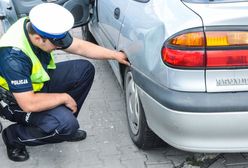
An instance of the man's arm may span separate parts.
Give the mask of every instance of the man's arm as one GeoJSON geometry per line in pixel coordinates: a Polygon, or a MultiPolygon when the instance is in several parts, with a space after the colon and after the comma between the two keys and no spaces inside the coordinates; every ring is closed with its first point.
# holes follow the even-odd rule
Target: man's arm
{"type": "Polygon", "coordinates": [[[66,93],[35,93],[32,91],[26,91],[28,92],[14,93],[13,94],[18,104],[24,112],[40,112],[42,111],[51,109],[56,107],[60,105],[64,105],[70,109],[73,111],[71,112],[76,112],[77,110],[77,105],[73,98],[68,94],[66,93]]]}
{"type": "Polygon", "coordinates": [[[65,51],[71,53],[87,57],[87,58],[96,59],[111,59],[116,60],[121,63],[126,65],[130,65],[130,63],[129,63],[126,55],[125,54],[125,53],[112,50],[102,47],[93,43],[76,38],[73,38],[73,42],[72,43],[65,51]]]}

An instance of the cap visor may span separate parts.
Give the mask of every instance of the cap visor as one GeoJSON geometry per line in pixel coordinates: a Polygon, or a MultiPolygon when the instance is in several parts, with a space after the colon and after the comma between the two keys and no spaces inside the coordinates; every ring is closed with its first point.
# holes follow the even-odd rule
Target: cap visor
{"type": "Polygon", "coordinates": [[[68,48],[72,43],[73,39],[71,35],[69,35],[71,34],[67,32],[65,36],[65,37],[59,39],[55,39],[54,37],[54,39],[50,39],[50,38],[48,39],[52,42],[51,43],[58,47],[62,48],[63,49],[68,48]]]}

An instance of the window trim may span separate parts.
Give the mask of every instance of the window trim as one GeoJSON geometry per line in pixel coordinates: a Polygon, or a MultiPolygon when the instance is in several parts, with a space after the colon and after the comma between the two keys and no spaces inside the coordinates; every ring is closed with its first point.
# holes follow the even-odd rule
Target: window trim
{"type": "Polygon", "coordinates": [[[133,0],[135,1],[143,3],[146,3],[150,1],[151,0],[133,0]]]}
{"type": "Polygon", "coordinates": [[[244,2],[248,2],[248,0],[207,0],[209,1],[205,0],[182,0],[183,2],[192,3],[206,4],[215,3],[233,3],[244,2]]]}

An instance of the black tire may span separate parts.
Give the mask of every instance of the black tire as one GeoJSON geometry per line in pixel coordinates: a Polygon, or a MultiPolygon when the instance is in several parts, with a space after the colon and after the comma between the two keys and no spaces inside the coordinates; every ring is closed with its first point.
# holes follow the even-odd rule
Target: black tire
{"type": "Polygon", "coordinates": [[[149,127],[147,123],[143,107],[142,106],[138,93],[136,85],[133,79],[133,77],[131,71],[129,67],[127,67],[125,71],[124,82],[125,93],[126,105],[126,112],[127,116],[129,133],[132,140],[136,146],[142,149],[148,149],[157,147],[161,147],[162,145],[166,143],[159,138],[149,127]]]}
{"type": "Polygon", "coordinates": [[[97,43],[95,39],[89,30],[89,29],[88,25],[84,25],[83,27],[82,25],[82,35],[83,39],[90,42],[97,43]]]}

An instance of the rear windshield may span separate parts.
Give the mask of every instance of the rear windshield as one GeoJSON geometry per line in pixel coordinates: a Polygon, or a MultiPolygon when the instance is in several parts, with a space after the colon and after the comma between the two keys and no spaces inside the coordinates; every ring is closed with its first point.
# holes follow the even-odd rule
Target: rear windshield
{"type": "Polygon", "coordinates": [[[182,0],[186,2],[197,3],[219,3],[234,2],[247,2],[248,0],[182,0]]]}

